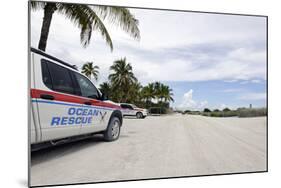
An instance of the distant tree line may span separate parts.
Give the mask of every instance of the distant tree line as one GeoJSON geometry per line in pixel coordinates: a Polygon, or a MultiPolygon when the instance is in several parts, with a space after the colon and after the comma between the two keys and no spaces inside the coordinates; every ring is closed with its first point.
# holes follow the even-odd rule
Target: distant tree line
{"type": "Polygon", "coordinates": [[[217,109],[211,110],[208,108],[206,108],[201,111],[196,111],[186,110],[181,113],[185,114],[200,115],[214,117],[235,117],[233,116],[242,117],[251,117],[266,116],[267,114],[267,108],[238,108],[234,110],[227,108],[225,108],[222,110],[217,109]]]}

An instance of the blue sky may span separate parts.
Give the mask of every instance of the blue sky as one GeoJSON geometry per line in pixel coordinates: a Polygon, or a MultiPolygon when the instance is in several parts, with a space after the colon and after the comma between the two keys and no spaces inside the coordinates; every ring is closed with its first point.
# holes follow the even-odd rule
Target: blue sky
{"type": "MultiPolygon", "coordinates": [[[[124,57],[132,64],[134,72],[140,82],[144,85],[150,82],[159,81],[168,84],[173,90],[175,101],[171,106],[182,109],[222,108],[226,107],[235,108],[245,106],[263,107],[266,103],[266,19],[262,17],[257,17],[200,13],[130,9],[138,20],[141,37],[140,41],[134,40],[120,29],[113,26],[105,21],[106,26],[113,40],[114,49],[112,53],[98,33],[94,33],[89,47],[83,49],[79,40],[79,29],[61,15],[55,13],[53,17],[46,51],[70,63],[82,67],[83,62],[92,61],[100,67],[100,76],[97,85],[105,81],[110,73],[109,67],[114,60],[124,57]]],[[[42,10],[31,13],[31,45],[36,47],[38,43],[43,14],[42,10]]]]}
{"type": "Polygon", "coordinates": [[[171,106],[178,107],[182,107],[181,105],[183,102],[185,97],[189,99],[184,103],[183,107],[188,106],[189,109],[194,109],[206,107],[214,109],[222,109],[228,107],[234,109],[240,107],[248,107],[250,103],[255,107],[265,107],[265,94],[266,88],[264,81],[257,81],[257,80],[253,83],[241,81],[230,82],[220,81],[210,81],[188,82],[189,81],[164,82],[173,88],[173,92],[176,93],[175,98],[175,103],[171,106]],[[186,96],[183,95],[186,94],[186,96]]]}

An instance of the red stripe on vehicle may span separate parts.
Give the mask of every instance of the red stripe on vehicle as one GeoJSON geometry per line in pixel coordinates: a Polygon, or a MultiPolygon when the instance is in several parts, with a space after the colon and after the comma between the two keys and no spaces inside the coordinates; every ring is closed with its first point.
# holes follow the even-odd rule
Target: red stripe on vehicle
{"type": "Polygon", "coordinates": [[[65,94],[49,91],[40,90],[36,89],[31,89],[31,98],[41,98],[40,96],[44,94],[50,95],[54,96],[55,99],[53,100],[57,101],[70,102],[72,103],[83,104],[86,102],[91,102],[93,106],[98,106],[102,107],[115,108],[119,109],[121,108],[117,105],[116,105],[109,103],[93,99],[82,97],[76,96],[69,94],[65,94]]]}

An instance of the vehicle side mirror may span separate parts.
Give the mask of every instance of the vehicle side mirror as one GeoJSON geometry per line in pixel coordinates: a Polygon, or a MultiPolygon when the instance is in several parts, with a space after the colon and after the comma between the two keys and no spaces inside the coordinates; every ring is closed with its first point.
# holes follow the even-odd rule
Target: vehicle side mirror
{"type": "Polygon", "coordinates": [[[108,95],[104,93],[102,93],[101,100],[105,101],[103,100],[109,100],[108,97],[108,95]]]}

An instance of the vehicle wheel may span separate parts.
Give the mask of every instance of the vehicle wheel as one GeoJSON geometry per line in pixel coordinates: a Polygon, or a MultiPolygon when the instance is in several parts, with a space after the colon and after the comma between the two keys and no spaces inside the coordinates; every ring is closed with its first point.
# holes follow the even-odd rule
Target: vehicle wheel
{"type": "Polygon", "coordinates": [[[120,118],[114,117],[110,120],[110,121],[106,131],[104,133],[104,139],[107,141],[113,141],[118,139],[120,134],[121,127],[121,123],[119,119],[120,118]]]}
{"type": "Polygon", "coordinates": [[[143,118],[143,114],[140,112],[139,111],[136,115],[136,116],[138,119],[143,118]]]}

